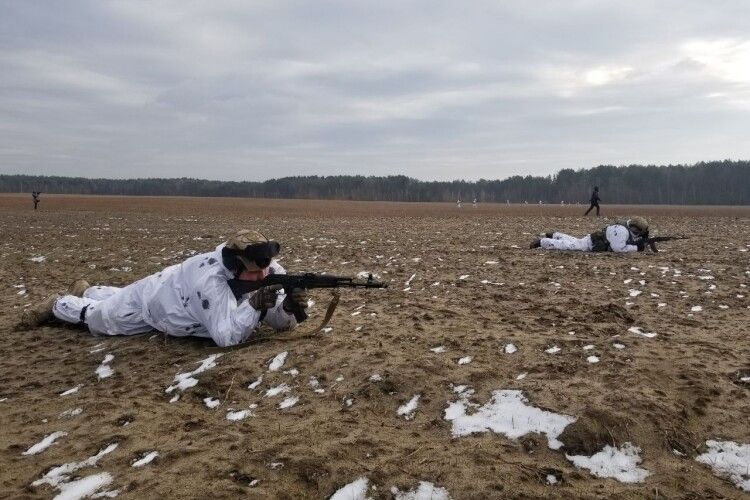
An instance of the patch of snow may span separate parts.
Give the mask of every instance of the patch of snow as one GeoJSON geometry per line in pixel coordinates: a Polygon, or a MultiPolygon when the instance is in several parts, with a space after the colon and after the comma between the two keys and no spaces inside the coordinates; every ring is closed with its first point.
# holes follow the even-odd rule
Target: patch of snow
{"type": "Polygon", "coordinates": [[[514,344],[510,343],[504,346],[504,352],[507,354],[511,354],[515,353],[518,349],[517,348],[514,344]]]}
{"type": "Polygon", "coordinates": [[[523,380],[528,374],[529,373],[525,372],[520,374],[514,379],[519,380],[523,380]]]}
{"type": "Polygon", "coordinates": [[[629,290],[629,296],[632,297],[636,297],[642,294],[642,291],[633,289],[629,290]]]}
{"type": "Polygon", "coordinates": [[[657,334],[653,332],[643,332],[640,327],[635,326],[628,328],[628,332],[631,333],[648,338],[653,338],[657,336],[657,334]]]}
{"type": "Polygon", "coordinates": [[[561,351],[561,348],[560,348],[556,345],[553,346],[545,350],[545,352],[550,354],[554,354],[561,351]]]}
{"type": "Polygon", "coordinates": [[[268,371],[278,371],[284,364],[288,355],[288,351],[284,351],[275,356],[271,361],[268,366],[268,371]]]}
{"type": "Polygon", "coordinates": [[[566,455],[566,458],[578,467],[588,469],[594,476],[604,478],[614,478],[623,483],[638,483],[643,482],[650,472],[637,466],[641,461],[639,448],[634,446],[627,441],[620,449],[607,445],[600,451],[590,457],[579,455],[566,455]]]}
{"type": "Polygon", "coordinates": [[[626,346],[622,344],[618,343],[614,343],[613,346],[614,348],[619,349],[624,349],[626,346]]]}
{"type": "Polygon", "coordinates": [[[33,482],[31,486],[39,486],[44,484],[48,484],[54,487],[69,480],[70,474],[84,467],[94,466],[103,456],[110,453],[116,449],[119,444],[113,443],[101,450],[95,455],[83,461],[67,463],[50,469],[43,477],[33,482]]]}
{"type": "Polygon", "coordinates": [[[283,400],[278,406],[279,409],[284,409],[289,408],[295,405],[299,401],[299,397],[295,396],[290,396],[283,400]]]}
{"type": "Polygon", "coordinates": [[[458,364],[461,365],[467,364],[471,362],[473,358],[470,356],[465,356],[467,357],[463,357],[458,360],[458,364]]]}
{"type": "Polygon", "coordinates": [[[107,354],[99,366],[97,367],[96,372],[100,380],[112,376],[114,372],[109,364],[115,357],[111,354],[107,354]]]}
{"type": "Polygon", "coordinates": [[[414,418],[414,414],[418,406],[418,402],[421,396],[422,395],[417,394],[412,397],[410,401],[400,406],[397,410],[397,414],[405,418],[406,420],[410,420],[414,418]]]}
{"type": "Polygon", "coordinates": [[[463,275],[459,276],[459,280],[464,280],[471,276],[467,274],[468,275],[463,275]]]}
{"type": "Polygon", "coordinates": [[[82,385],[78,385],[74,387],[63,392],[58,395],[62,396],[66,396],[78,392],[82,385]]]}
{"type": "Polygon", "coordinates": [[[558,481],[557,477],[553,474],[549,474],[546,476],[546,480],[548,484],[553,485],[557,483],[558,481]]]}
{"type": "Polygon", "coordinates": [[[334,329],[331,327],[326,327],[320,330],[323,333],[329,333],[334,329]]]}
{"type": "Polygon", "coordinates": [[[56,431],[46,436],[39,442],[35,444],[22,453],[22,455],[35,455],[40,453],[45,450],[53,444],[58,439],[67,435],[67,433],[62,431],[56,431]]]}
{"type": "Polygon", "coordinates": [[[750,444],[739,444],[732,441],[721,441],[709,440],[705,442],[708,448],[706,452],[696,457],[697,461],[704,464],[709,465],[715,474],[727,478],[743,491],[750,492],[750,444]]]}
{"type": "Polygon", "coordinates": [[[595,356],[592,355],[592,356],[587,357],[587,361],[592,364],[598,363],[600,361],[599,357],[595,356]]]}
{"type": "Polygon", "coordinates": [[[219,399],[213,398],[211,397],[207,397],[202,400],[207,407],[212,409],[218,407],[221,403],[219,399]]]}
{"type": "Polygon", "coordinates": [[[451,498],[446,488],[437,487],[432,483],[424,481],[420,481],[417,488],[407,491],[402,491],[394,485],[391,489],[391,492],[393,496],[394,500],[450,500],[451,498]]]}
{"type": "Polygon", "coordinates": [[[331,496],[329,500],[368,500],[367,492],[369,481],[366,477],[360,477],[360,478],[344,486],[338,490],[331,496]]]}
{"type": "Polygon", "coordinates": [[[383,380],[383,378],[380,374],[376,373],[374,373],[369,377],[369,381],[377,382],[383,380]]]}
{"type": "Polygon", "coordinates": [[[583,350],[589,350],[594,349],[595,346],[590,344],[588,345],[583,346],[583,350]]]}
{"type": "Polygon", "coordinates": [[[43,256],[36,256],[29,259],[30,261],[40,263],[45,261],[47,257],[43,256]]]}
{"type": "Polygon", "coordinates": [[[260,377],[250,384],[248,385],[248,389],[254,389],[258,387],[261,383],[263,379],[263,378],[262,374],[260,377]]]}
{"type": "Polygon", "coordinates": [[[530,432],[543,433],[547,436],[548,446],[552,449],[558,449],[564,444],[557,439],[567,425],[576,421],[575,417],[550,412],[531,406],[520,390],[495,390],[490,401],[482,406],[469,402],[467,393],[463,393],[457,401],[451,402],[445,410],[445,419],[452,422],[452,433],[454,437],[465,436],[473,433],[491,431],[505,435],[511,439],[516,439],[530,432]],[[468,408],[477,409],[473,414],[467,414],[468,408]]]}
{"type": "Polygon", "coordinates": [[[177,374],[174,379],[174,384],[168,387],[165,391],[166,393],[170,393],[177,389],[183,391],[191,387],[195,386],[198,382],[198,380],[192,377],[216,366],[215,360],[223,355],[221,352],[216,354],[213,354],[206,358],[198,362],[201,365],[193,371],[177,374]]]}
{"type": "Polygon", "coordinates": [[[446,352],[446,347],[441,345],[433,348],[430,348],[430,352],[431,351],[435,353],[442,353],[446,352]]]}
{"type": "Polygon", "coordinates": [[[700,312],[703,310],[702,306],[698,305],[691,307],[691,312],[700,312]]]}
{"type": "Polygon", "coordinates": [[[231,410],[226,413],[226,419],[232,421],[237,421],[241,420],[250,416],[254,416],[254,414],[249,410],[231,411],[231,410]]]}
{"type": "Polygon", "coordinates": [[[289,385],[285,383],[283,383],[275,387],[268,389],[265,394],[265,397],[273,397],[283,393],[289,392],[291,389],[289,385]]]}
{"type": "Polygon", "coordinates": [[[71,417],[76,416],[82,413],[83,412],[82,408],[77,408],[73,409],[69,409],[64,411],[60,413],[59,418],[71,417]]]}
{"type": "Polygon", "coordinates": [[[76,500],[94,496],[95,492],[112,482],[113,478],[110,473],[106,472],[92,475],[73,481],[59,484],[60,493],[53,498],[56,500],[76,500]]]}
{"type": "Polygon", "coordinates": [[[141,467],[146,465],[153,461],[160,454],[156,451],[151,451],[145,455],[140,459],[132,463],[132,467],[141,467]]]}

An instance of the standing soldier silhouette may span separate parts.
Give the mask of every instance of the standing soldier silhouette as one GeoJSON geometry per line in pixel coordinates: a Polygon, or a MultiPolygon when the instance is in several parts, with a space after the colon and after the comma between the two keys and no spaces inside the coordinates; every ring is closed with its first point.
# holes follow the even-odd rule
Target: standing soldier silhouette
{"type": "Polygon", "coordinates": [[[591,210],[595,207],[596,209],[596,215],[599,216],[600,209],[599,204],[600,199],[599,194],[599,190],[598,186],[595,186],[592,193],[590,201],[591,205],[584,215],[588,215],[591,210]]]}
{"type": "Polygon", "coordinates": [[[33,191],[32,193],[32,197],[34,205],[34,210],[37,210],[37,208],[39,201],[40,201],[39,196],[41,193],[42,192],[33,191]]]}

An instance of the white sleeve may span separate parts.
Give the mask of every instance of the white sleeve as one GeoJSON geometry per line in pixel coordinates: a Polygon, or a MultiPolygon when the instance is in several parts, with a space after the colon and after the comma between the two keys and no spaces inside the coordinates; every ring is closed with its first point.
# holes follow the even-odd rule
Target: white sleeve
{"type": "Polygon", "coordinates": [[[618,253],[623,253],[636,252],[639,248],[635,245],[631,245],[627,244],[630,234],[627,228],[621,225],[613,225],[606,228],[606,237],[610,245],[611,251],[618,253]]]}
{"type": "MultiPolygon", "coordinates": [[[[272,308],[267,310],[263,323],[278,331],[283,330],[290,330],[297,326],[297,322],[293,314],[283,310],[283,301],[286,296],[282,290],[278,295],[276,305],[272,308]]],[[[271,266],[274,274],[286,274],[285,270],[278,262],[273,261],[271,266]]]]}
{"type": "Polygon", "coordinates": [[[218,346],[223,347],[239,344],[247,340],[255,329],[259,321],[261,313],[252,308],[246,299],[238,303],[226,281],[217,276],[210,279],[202,291],[200,314],[200,321],[207,329],[211,337],[218,346]]]}

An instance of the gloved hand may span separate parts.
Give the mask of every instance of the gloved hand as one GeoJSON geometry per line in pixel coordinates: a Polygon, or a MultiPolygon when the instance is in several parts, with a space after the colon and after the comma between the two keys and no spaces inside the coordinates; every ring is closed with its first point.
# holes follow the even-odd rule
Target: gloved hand
{"type": "Polygon", "coordinates": [[[303,310],[308,307],[308,291],[303,288],[293,288],[291,292],[287,295],[282,304],[283,309],[290,314],[295,310],[301,309],[303,310]]]}
{"type": "Polygon", "coordinates": [[[646,242],[647,241],[643,238],[641,238],[636,241],[636,245],[639,252],[641,252],[645,250],[646,242]]]}
{"type": "Polygon", "coordinates": [[[283,287],[280,285],[272,285],[264,287],[258,289],[253,295],[249,297],[248,301],[251,307],[256,310],[259,311],[272,308],[276,305],[277,293],[283,287]]]}

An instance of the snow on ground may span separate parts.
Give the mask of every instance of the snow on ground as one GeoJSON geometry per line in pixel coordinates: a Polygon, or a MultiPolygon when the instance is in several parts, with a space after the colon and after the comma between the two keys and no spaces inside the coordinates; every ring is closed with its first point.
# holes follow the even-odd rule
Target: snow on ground
{"type": "Polygon", "coordinates": [[[273,358],[269,364],[268,369],[270,371],[278,371],[284,364],[288,355],[288,350],[280,353],[273,358]]]}
{"type": "Polygon", "coordinates": [[[329,500],[368,500],[367,492],[369,481],[366,477],[360,477],[360,478],[344,486],[338,490],[331,496],[329,500]]]}
{"type": "Polygon", "coordinates": [[[708,448],[706,452],[696,457],[696,461],[710,466],[714,473],[719,476],[728,478],[732,482],[739,488],[750,493],[750,444],[740,444],[730,441],[721,441],[709,440],[705,442],[708,448]]]}
{"type": "Polygon", "coordinates": [[[248,385],[248,389],[254,389],[258,387],[261,383],[263,379],[263,378],[262,374],[260,377],[250,384],[248,385]]]}
{"type": "Polygon", "coordinates": [[[520,390],[494,390],[490,401],[482,406],[469,402],[468,397],[472,391],[460,391],[459,400],[450,403],[445,410],[445,419],[453,422],[452,431],[454,437],[466,436],[473,433],[491,431],[505,435],[511,439],[516,439],[530,432],[546,433],[549,448],[556,450],[560,448],[563,443],[556,439],[563,431],[567,425],[576,421],[576,417],[553,413],[531,406],[520,390]],[[467,414],[468,408],[477,409],[473,414],[467,414]]]}
{"type": "Polygon", "coordinates": [[[65,410],[59,414],[59,418],[71,417],[76,416],[82,413],[83,412],[82,408],[78,408],[65,410]]]}
{"type": "Polygon", "coordinates": [[[446,347],[441,345],[430,349],[433,353],[443,353],[446,351],[446,347]]]}
{"type": "Polygon", "coordinates": [[[450,496],[446,488],[437,487],[432,483],[424,481],[420,481],[417,488],[407,491],[401,491],[395,486],[391,487],[391,492],[395,500],[450,500],[450,496]]]}
{"type": "Polygon", "coordinates": [[[111,367],[110,364],[115,357],[111,354],[107,354],[99,366],[97,367],[96,372],[100,380],[112,376],[114,372],[111,367]]]}
{"type": "Polygon", "coordinates": [[[587,469],[595,476],[603,478],[614,478],[621,482],[628,483],[640,483],[651,473],[637,466],[641,461],[640,454],[640,448],[633,446],[630,442],[625,442],[620,449],[607,445],[599,452],[589,457],[582,455],[566,455],[566,458],[578,467],[587,469]]]}
{"type": "Polygon", "coordinates": [[[588,356],[587,359],[588,363],[594,364],[599,362],[600,361],[599,357],[592,355],[593,356],[588,356]]]}
{"type": "Polygon", "coordinates": [[[237,411],[233,410],[229,410],[226,415],[226,419],[232,421],[238,421],[251,416],[256,416],[249,410],[241,410],[237,411]]]}
{"type": "Polygon", "coordinates": [[[46,436],[39,442],[35,444],[22,453],[22,455],[35,455],[45,450],[53,444],[58,439],[67,435],[67,433],[63,431],[56,431],[46,436]]]}
{"type": "Polygon", "coordinates": [[[420,394],[417,394],[412,397],[410,401],[400,406],[397,410],[397,414],[403,417],[407,420],[410,420],[414,418],[414,414],[418,406],[418,402],[421,396],[420,394]]]}
{"type": "Polygon", "coordinates": [[[156,451],[151,451],[138,460],[132,463],[132,467],[141,467],[146,465],[153,461],[160,454],[156,451]]]}
{"type": "Polygon", "coordinates": [[[43,256],[36,256],[29,259],[30,261],[40,263],[45,261],[47,257],[43,256]]]}
{"type": "Polygon", "coordinates": [[[528,374],[528,372],[523,372],[525,373],[522,373],[517,376],[516,375],[516,380],[523,380],[528,374]]]}
{"type": "Polygon", "coordinates": [[[201,373],[216,366],[215,360],[222,356],[222,353],[216,353],[200,361],[199,360],[200,366],[191,372],[180,373],[175,376],[173,385],[170,385],[165,391],[166,393],[170,393],[177,389],[183,391],[194,386],[199,382],[193,376],[201,373]]]}
{"type": "Polygon", "coordinates": [[[295,405],[299,401],[299,397],[295,396],[292,396],[285,398],[278,406],[279,409],[286,409],[291,407],[295,405]]]}
{"type": "Polygon", "coordinates": [[[653,332],[643,332],[641,328],[636,326],[633,326],[628,329],[629,334],[630,333],[631,333],[648,338],[652,338],[657,336],[657,334],[653,332]]]}
{"type": "Polygon", "coordinates": [[[458,364],[461,365],[467,364],[471,362],[473,358],[470,356],[465,356],[467,357],[463,357],[458,360],[458,364]]]}
{"type": "Polygon", "coordinates": [[[82,385],[78,385],[59,394],[61,396],[65,396],[78,392],[82,385]]]}
{"type": "Polygon", "coordinates": [[[218,407],[221,403],[218,399],[211,397],[207,397],[203,399],[204,404],[209,408],[214,408],[218,407]]]}
{"type": "Polygon", "coordinates": [[[554,354],[561,351],[561,348],[556,345],[553,346],[545,350],[545,352],[550,354],[554,354]]]}
{"type": "Polygon", "coordinates": [[[517,348],[514,344],[510,343],[504,346],[504,352],[507,354],[511,354],[515,353],[518,349],[517,348]]]}
{"type": "Polygon", "coordinates": [[[285,383],[279,385],[271,388],[266,391],[265,397],[273,397],[283,393],[289,392],[291,389],[289,385],[285,383]]]}
{"type": "MultiPolygon", "coordinates": [[[[101,497],[98,495],[94,495],[98,490],[112,482],[113,478],[111,474],[107,472],[104,472],[92,475],[73,481],[59,484],[60,493],[53,498],[56,500],[76,500],[91,497],[101,497]]],[[[103,492],[101,496],[116,496],[118,491],[113,492],[103,492]]]]}
{"type": "Polygon", "coordinates": [[[104,456],[114,451],[119,444],[113,443],[101,450],[96,454],[81,462],[73,462],[64,464],[51,469],[41,478],[32,482],[32,486],[39,486],[44,484],[48,484],[55,487],[63,483],[67,483],[70,479],[70,475],[74,472],[85,467],[90,467],[96,465],[99,460],[104,456]]]}

